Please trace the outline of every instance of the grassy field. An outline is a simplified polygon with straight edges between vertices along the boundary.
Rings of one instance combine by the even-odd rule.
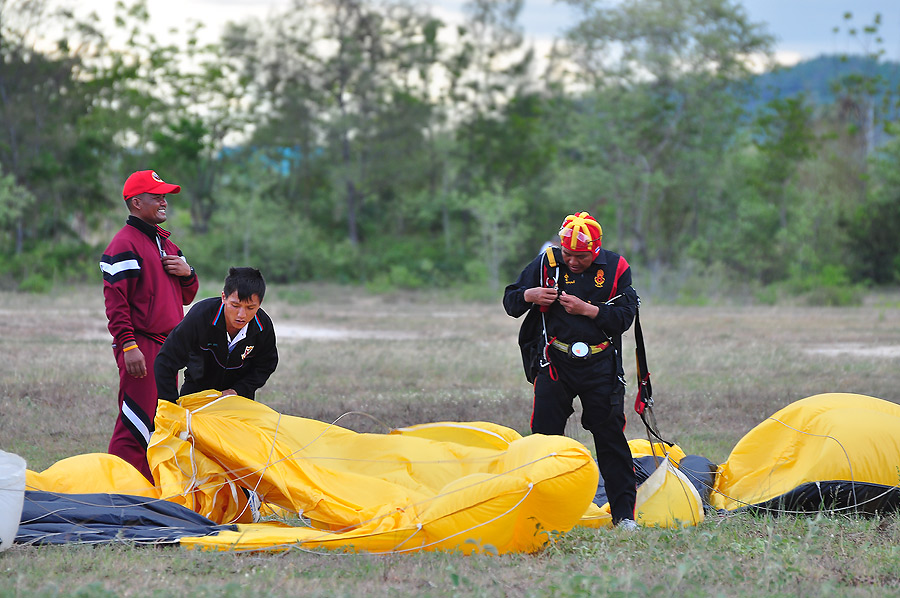
[[[0,555],[0,596],[327,595],[629,596],[660,592],[688,596],[744,595],[749,596],[900,596],[900,521],[897,516],[873,519],[741,517],[710,517],[699,527],[674,531],[644,529],[636,534],[577,528],[539,554],[465,557],[446,553],[382,556],[292,551],[279,555],[201,553],[179,549],[124,546],[14,547]],[[506,316],[499,301],[465,301],[429,293],[369,294],[358,288],[306,285],[271,288],[265,304],[279,335],[280,366],[256,398],[282,413],[329,421],[360,432],[384,432],[394,427],[439,420],[490,420],[527,434],[531,400],[515,341],[519,322]],[[661,432],[688,452],[722,463],[736,442],[758,423],[788,403],[821,392],[855,392],[900,403],[900,304],[897,297],[872,296],[859,308],[747,307],[675,307],[644,300],[642,319]],[[0,313],[5,317],[0,342],[0,448],[24,456],[30,469],[41,470],[69,455],[105,451],[116,414],[117,371],[112,356],[99,286],[58,290],[51,297],[0,293]],[[624,338],[630,401],[634,397],[633,336]],[[566,432],[592,449],[591,437],[581,429],[575,413]],[[629,439],[646,437],[636,415],[626,429]],[[217,287],[201,288],[201,296],[215,295]]]

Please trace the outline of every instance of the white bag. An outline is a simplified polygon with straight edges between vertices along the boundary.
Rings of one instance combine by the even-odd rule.
[[[20,456],[0,450],[0,553],[12,545],[17,533],[23,509],[26,478],[26,462]]]

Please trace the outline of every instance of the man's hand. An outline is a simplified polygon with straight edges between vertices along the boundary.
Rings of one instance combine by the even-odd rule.
[[[138,347],[134,344],[135,348],[124,352],[123,354],[126,370],[128,374],[136,378],[144,378],[147,374],[147,369],[144,355]]]
[[[549,306],[560,296],[558,290],[555,288],[539,287],[534,287],[525,290],[523,297],[525,301],[531,303],[543,306]]]
[[[188,277],[191,273],[191,268],[183,258],[179,256],[167,255],[162,257],[161,258],[163,267],[166,272],[171,275],[181,277]]]
[[[237,395],[236,391],[232,389],[227,389],[221,392],[221,397],[229,396],[233,395]]]
[[[599,314],[599,307],[584,301],[576,296],[561,292],[559,299],[560,303],[568,313],[575,315],[582,315],[593,319]]]

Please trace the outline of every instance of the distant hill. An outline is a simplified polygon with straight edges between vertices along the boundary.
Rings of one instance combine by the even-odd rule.
[[[789,97],[804,92],[813,105],[830,104],[835,100],[832,84],[847,75],[859,74],[873,77],[879,75],[884,79],[888,89],[900,90],[900,62],[877,62],[873,59],[861,56],[832,56],[824,55],[789,67],[782,67],[755,77],[754,86],[758,94],[748,107],[752,112],[759,106],[776,97]]]

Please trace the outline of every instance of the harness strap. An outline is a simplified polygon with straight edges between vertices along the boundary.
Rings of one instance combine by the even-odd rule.
[[[610,341],[605,341],[597,345],[589,345],[590,353],[595,354],[599,353],[611,346]],[[563,352],[568,353],[570,344],[554,339],[550,344],[555,348]]]
[[[542,269],[542,277],[540,283],[543,288],[558,288],[559,266],[556,261],[552,245],[545,250],[546,263],[543,264]],[[546,312],[549,310],[549,306],[543,304],[540,308],[540,312]],[[549,274],[549,268],[556,268],[552,278]]]
[[[559,273],[559,267],[555,259],[552,245],[545,250],[544,259],[542,259],[542,273],[541,286],[547,288],[552,288],[557,286]],[[556,338],[550,339],[548,338],[545,313],[549,310],[549,306],[540,306],[544,346],[541,355],[540,367],[548,366],[548,372],[552,380],[558,380],[558,375],[550,360],[549,348]],[[549,275],[549,268],[555,268],[555,272],[552,278]]]
[[[547,247],[545,251],[548,261],[549,267],[557,267],[557,265],[553,251],[553,245]],[[557,272],[558,275],[558,269]]]
[[[640,301],[639,299],[634,321],[634,330],[638,389],[634,409],[639,415],[647,431],[652,450],[653,443],[651,435],[666,445],[672,446],[674,444],[662,438],[657,429],[653,408],[652,387],[650,381],[650,374],[647,367],[647,361],[644,340],[639,315]]]

